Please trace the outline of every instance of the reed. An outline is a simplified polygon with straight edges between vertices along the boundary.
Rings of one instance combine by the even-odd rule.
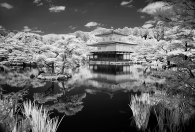
[[[158,115],[155,109],[154,111],[157,119],[159,130],[157,131],[162,132],[167,131],[174,132],[178,132],[182,131],[183,128],[182,128],[184,124],[182,117],[183,117],[179,110],[180,109],[174,109],[170,110],[165,108],[166,107],[161,106],[157,106],[159,107],[157,111],[158,111]]]
[[[41,106],[40,107],[35,104],[36,103],[31,103],[31,101],[25,101],[23,104],[24,108],[23,112],[25,116],[29,122],[32,130],[32,132],[56,132],[58,127],[58,118],[55,118],[57,117],[51,119],[50,120],[48,111]]]
[[[136,125],[139,129],[143,129],[143,130],[147,128],[148,123],[150,114],[150,103],[151,103],[150,99],[150,95],[148,93],[144,93],[140,96],[136,96],[138,95],[133,96],[132,94],[131,99],[131,104],[130,102],[129,106],[131,109],[133,113],[134,120],[136,124]]]

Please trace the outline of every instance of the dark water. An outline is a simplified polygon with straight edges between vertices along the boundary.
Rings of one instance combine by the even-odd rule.
[[[194,123],[194,107],[190,105],[186,105],[185,109],[179,110],[180,103],[183,103],[180,98],[173,98],[167,95],[166,96],[166,91],[161,90],[166,82],[165,78],[156,78],[150,75],[151,72],[156,71],[156,69],[151,69],[141,65],[119,66],[88,65],[74,71],[66,71],[73,73],[73,77],[69,80],[65,82],[60,82],[42,81],[32,77],[32,74],[36,76],[40,70],[44,70],[46,69],[16,68],[12,68],[8,72],[1,68],[0,80],[3,94],[8,94],[11,92],[16,92],[23,89],[28,89],[28,94],[24,96],[24,100],[29,99],[34,100],[38,103],[44,105],[47,109],[52,111],[51,117],[56,116],[61,117],[65,115],[58,129],[59,132],[63,131],[70,132],[78,131],[109,132],[117,131],[115,132],[154,131],[194,131],[193,125]],[[50,72],[50,70],[46,70],[46,72]]]

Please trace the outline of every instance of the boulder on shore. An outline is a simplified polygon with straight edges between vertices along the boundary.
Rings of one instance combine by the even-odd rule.
[[[69,74],[58,74],[60,75],[54,74],[47,74],[43,73],[41,74],[36,78],[43,80],[56,81],[66,81],[70,78],[73,77]]]

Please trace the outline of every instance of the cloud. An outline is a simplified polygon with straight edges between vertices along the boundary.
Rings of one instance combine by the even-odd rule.
[[[85,14],[87,11],[86,10],[81,13]]]
[[[131,1],[122,1],[120,5],[123,6],[125,6],[133,2],[133,0],[129,0]]]
[[[126,5],[128,6],[124,6],[130,8],[134,6],[132,5]]]
[[[154,20],[149,20],[144,23],[146,24],[154,24],[158,21]]]
[[[43,31],[39,30],[38,31],[36,26],[34,29],[30,29],[28,26],[24,26],[22,31],[27,32],[40,33],[45,33]]]
[[[39,6],[43,5],[42,1],[41,3],[37,4],[37,6]]]
[[[77,28],[76,26],[71,26],[73,25],[69,26],[69,28],[73,30]]]
[[[100,23],[94,22],[90,22],[85,25],[85,26],[89,28],[95,26],[103,26],[105,25]]]
[[[65,10],[65,6],[53,6],[49,8],[50,12],[60,12]]]
[[[28,32],[32,30],[32,28],[31,30],[28,26],[24,26],[24,27],[23,31]]]
[[[138,12],[142,12],[142,8],[141,8],[136,11]]]
[[[40,0],[35,0],[32,2],[38,5],[36,6],[40,6],[43,5],[42,1]]]
[[[40,0],[34,0],[33,3],[40,3],[42,1]]]
[[[4,27],[0,25],[0,30],[5,30],[5,28]]]
[[[141,27],[146,28],[150,28],[154,26],[152,24],[148,24],[146,23]]]
[[[139,16],[143,19],[146,17],[142,15],[143,16]]]
[[[43,31],[39,30],[33,30],[30,32],[37,33],[45,33]]]
[[[151,3],[147,5],[147,6],[142,9],[138,9],[138,12],[147,13],[147,14],[151,14],[155,13],[156,9],[163,8],[161,7],[168,6],[168,3],[162,2],[154,2],[156,3]]]
[[[12,9],[13,7],[13,6],[9,4],[4,2],[5,3],[1,3],[0,6],[5,8],[8,9]]]
[[[154,27],[155,24],[156,26],[157,21],[155,20],[150,20],[146,21],[142,27],[145,28],[150,28]]]

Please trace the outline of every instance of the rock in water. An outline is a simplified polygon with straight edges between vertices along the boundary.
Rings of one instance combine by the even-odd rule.
[[[30,77],[32,79],[36,76],[33,74],[31,74]]]

